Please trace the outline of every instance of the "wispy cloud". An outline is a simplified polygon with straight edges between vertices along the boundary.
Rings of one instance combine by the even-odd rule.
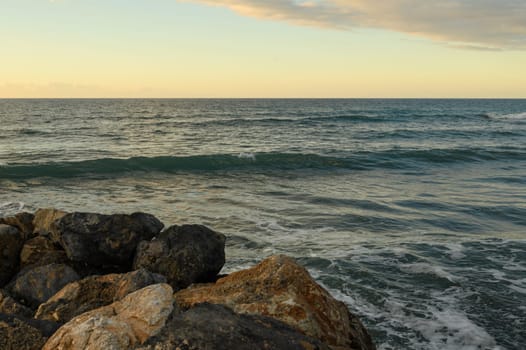
[[[350,30],[356,28],[377,28],[411,34],[437,41],[453,47],[483,50],[526,49],[526,0],[380,0],[376,1],[366,0],[185,0],[226,7],[242,15],[271,20],[285,21],[300,25]]]

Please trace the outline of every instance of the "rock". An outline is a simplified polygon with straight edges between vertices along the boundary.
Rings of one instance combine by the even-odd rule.
[[[14,297],[35,309],[39,305],[47,300],[69,283],[79,279],[78,274],[69,266],[62,264],[52,264],[34,268],[24,271],[17,276],[15,280],[11,282],[8,288]]]
[[[0,224],[0,287],[1,287],[8,283],[17,272],[19,264],[19,253],[23,244],[23,238],[19,231],[16,227]]]
[[[20,264],[21,268],[29,266],[37,267],[55,263],[66,263],[68,260],[65,251],[55,246],[55,245],[49,237],[45,236],[38,236],[25,242],[20,253]]]
[[[0,349],[5,350],[40,350],[49,336],[57,329],[57,325],[49,322],[27,319],[11,315],[0,314]]]
[[[67,214],[67,212],[51,208],[42,208],[44,209],[39,209],[35,212],[33,221],[34,233],[40,235],[48,235],[51,231],[51,226],[54,221],[62,217]]]
[[[139,244],[134,262],[134,269],[144,268],[164,275],[175,290],[185,288],[193,283],[214,281],[225,262],[225,236],[201,225],[185,225],[179,226],[175,225],[162,232],[157,238],[151,241],[144,241]]]
[[[165,283],[166,281],[165,277],[142,269],[136,271],[124,274],[113,274],[101,276],[93,276],[77,281],[71,283],[67,285],[44,303],[40,305],[34,318],[48,320],[64,323],[76,316],[88,311],[107,305],[122,299],[127,295],[146,286],[154,284]]]
[[[258,314],[272,317],[282,321],[301,331],[308,336],[321,340],[329,345],[342,347],[350,349],[376,349],[367,331],[358,318],[350,313],[344,303],[336,300],[324,289],[313,280],[307,271],[292,259],[284,256],[274,256],[265,260],[251,269],[236,272],[218,280],[215,284],[197,285],[181,291],[175,294],[176,301],[182,308],[188,308],[203,302],[227,305],[237,312],[245,314]]]
[[[76,317],[64,325],[56,332],[51,337],[44,346],[42,350],[52,350],[59,349],[63,350],[106,349],[116,350],[121,349],[129,349],[138,344],[142,344],[149,338],[157,334],[165,325],[166,321],[173,310],[173,290],[168,284],[155,284],[136,291],[128,295],[123,299],[107,306],[87,312]]]
[[[0,314],[15,315],[30,318],[33,316],[32,310],[18,303],[3,290],[0,289]]]
[[[34,215],[30,213],[25,212],[21,212],[13,216],[4,218],[0,218],[0,224],[10,225],[15,227],[19,230],[22,235],[23,239],[26,240],[32,237],[34,228],[33,225],[33,221]]]
[[[64,249],[69,259],[78,262],[84,262],[93,266],[116,265],[131,267],[137,244],[141,241],[150,239],[159,233],[163,226],[161,222],[150,214],[136,213],[129,215],[122,214],[108,215],[89,213],[70,213],[55,221],[52,226],[52,236],[54,241],[59,243]]]
[[[183,313],[175,314],[159,334],[151,338],[143,346],[139,346],[134,350],[170,350],[174,349],[197,350],[205,349],[224,350],[236,349],[241,350],[300,350],[331,349],[319,341],[304,335],[281,322],[267,317],[254,315],[243,315],[237,314],[225,306],[208,304],[201,304]]]

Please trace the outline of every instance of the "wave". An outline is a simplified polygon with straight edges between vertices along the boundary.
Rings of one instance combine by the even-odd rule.
[[[523,113],[500,114],[496,113],[490,113],[482,114],[482,118],[483,117],[490,120],[507,121],[526,121],[526,112],[521,112]]]
[[[497,160],[526,160],[526,153],[521,149],[442,149],[417,150],[393,149],[375,152],[357,152],[344,157],[329,156],[314,154],[292,153],[241,153],[238,155],[220,154],[185,156],[134,157],[125,159],[115,158],[105,158],[89,160],[39,163],[15,163],[0,165],[0,179],[16,179],[46,177],[61,178],[100,175],[115,175],[133,172],[164,172],[168,173],[187,172],[253,171],[263,171],[268,172],[309,169],[318,170],[344,169],[351,170],[368,170],[376,168],[383,168],[406,169],[425,166],[429,163],[446,163]]]

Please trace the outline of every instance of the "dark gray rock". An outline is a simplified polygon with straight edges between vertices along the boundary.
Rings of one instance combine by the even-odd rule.
[[[35,315],[35,319],[49,320],[64,323],[70,320],[74,317],[83,313],[100,307],[105,306],[122,299],[129,294],[152,284],[165,283],[166,280],[164,276],[152,273],[143,269],[124,274],[112,274],[101,276],[92,276],[68,284],[44,303],[40,305]]]
[[[5,350],[40,350],[43,346],[48,337],[52,335],[58,328],[58,324],[47,321],[42,321],[10,315],[0,313],[0,349]]]
[[[11,294],[18,300],[27,305],[33,308],[37,308],[42,303],[46,301],[66,285],[79,279],[78,274],[69,266],[62,264],[51,264],[26,270],[22,272],[9,284],[8,289]]]
[[[53,222],[51,230],[53,240],[63,247],[69,259],[76,262],[83,262],[94,266],[115,265],[131,267],[137,244],[143,240],[148,240],[158,234],[163,227],[162,223],[152,215],[143,213],[106,215],[91,213],[77,213],[67,214]]]
[[[33,316],[33,311],[30,309],[20,304],[10,296],[5,291],[0,289],[0,314],[15,315],[30,318]]]
[[[68,260],[67,256],[64,250],[56,246],[50,238],[45,236],[38,236],[25,242],[20,253],[20,267],[23,268],[30,266],[35,267],[42,266],[54,263],[66,263]]]
[[[179,226],[175,225],[162,232],[158,237],[151,241],[144,241],[139,244],[134,262],[134,269],[145,268],[151,271],[159,273],[167,277],[168,282],[176,290],[183,289],[193,283],[214,281],[225,262],[225,236],[201,225],[185,225]]]
[[[10,225],[16,227],[21,233],[23,238],[26,239],[33,237],[33,232],[34,228],[33,225],[33,221],[34,215],[26,212],[22,212],[10,217],[0,218],[0,224]]]
[[[7,225],[0,224],[0,287],[2,287],[11,280],[18,270],[19,264],[19,253],[23,244],[23,238],[19,231],[16,227]]]
[[[233,349],[242,350],[304,350],[308,349],[313,350],[318,349],[329,350],[328,346],[315,339],[306,336],[279,321],[264,316],[246,315],[237,314],[225,306],[208,304],[200,304],[185,312],[181,313],[174,312],[165,326],[159,334],[146,341],[143,345],[137,346],[135,350],[170,350],[174,349],[189,350],[204,350],[208,349],[221,350],[229,350]]]

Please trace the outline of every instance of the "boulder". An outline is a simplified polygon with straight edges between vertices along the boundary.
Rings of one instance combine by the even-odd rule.
[[[189,308],[204,302],[229,306],[236,312],[246,314],[258,314],[268,316],[282,321],[309,336],[321,340],[329,345],[342,347],[350,349],[376,349],[367,331],[358,318],[350,313],[344,303],[336,300],[323,288],[314,281],[307,271],[292,259],[285,256],[274,256],[265,260],[251,269],[236,272],[220,279],[214,284],[197,285],[181,291],[175,294],[176,302],[183,308]]]
[[[6,293],[5,291],[0,289],[0,314],[15,315],[30,318],[33,316],[32,310],[20,304]]]
[[[139,244],[133,265],[134,269],[143,268],[164,275],[175,290],[185,288],[193,283],[215,281],[217,275],[225,263],[225,236],[201,225],[185,225],[179,226],[175,225],[162,232],[158,237],[150,241],[144,241]]]
[[[175,314],[159,334],[151,338],[143,345],[136,347],[135,350],[170,350],[174,349],[197,350],[205,349],[224,350],[234,349],[241,350],[314,350],[318,349],[329,350],[328,346],[319,341],[304,335],[283,323],[267,317],[254,315],[245,315],[237,314],[225,306],[208,304],[201,304],[183,313]]]
[[[0,349],[5,350],[40,350],[49,336],[57,329],[57,325],[50,322],[33,320],[15,316],[0,313]]]
[[[155,335],[164,327],[169,316],[173,310],[173,289],[167,284],[155,284],[129,294],[125,298],[110,305],[99,308],[77,316],[63,326],[51,336],[44,346],[42,350],[88,350],[109,349],[114,350],[129,349],[136,345],[144,343],[148,338]]]
[[[22,272],[9,284],[8,289],[14,297],[31,307],[36,308],[60,290],[69,283],[79,279],[78,274],[69,266],[62,264],[52,264],[33,268]]]
[[[1,287],[8,283],[17,272],[19,264],[19,253],[23,244],[23,238],[19,231],[16,227],[7,225],[0,224],[0,287]]]
[[[142,213],[106,215],[91,213],[77,213],[67,214],[53,223],[51,228],[53,240],[63,247],[69,259],[76,262],[83,262],[93,266],[116,265],[128,268],[131,267],[137,244],[141,241],[150,239],[159,233],[163,225],[158,219],[151,215]]]
[[[54,221],[62,217],[67,214],[67,212],[51,208],[43,208],[37,210],[34,215],[33,222],[33,228],[34,226],[33,233],[40,235],[48,235],[51,231],[51,226]]]
[[[33,236],[34,227],[33,226],[33,221],[34,215],[26,212],[22,212],[10,217],[0,218],[0,224],[10,225],[16,227],[20,232],[25,241]]]
[[[20,253],[20,265],[22,269],[28,266],[37,267],[55,263],[66,263],[68,260],[65,251],[56,246],[48,236],[38,236],[25,242]]]
[[[44,303],[40,305],[35,315],[37,319],[49,320],[64,323],[76,316],[88,311],[107,305],[122,299],[127,295],[146,286],[154,284],[165,283],[166,279],[162,276],[143,269],[124,274],[113,274],[101,276],[93,276],[68,284]]]

